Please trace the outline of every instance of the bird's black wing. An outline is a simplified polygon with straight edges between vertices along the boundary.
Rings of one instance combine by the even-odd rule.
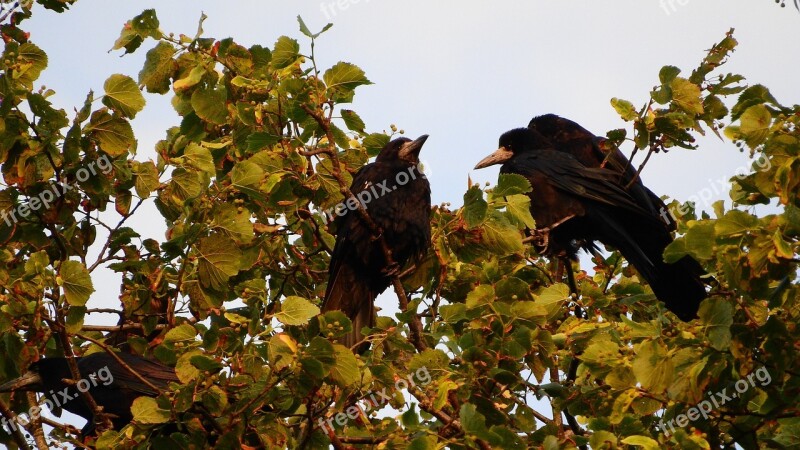
[[[588,200],[601,204],[625,209],[633,213],[640,214],[644,217],[650,217],[646,210],[640,207],[630,195],[616,180],[616,174],[607,169],[586,167],[569,154],[553,150],[544,149],[517,156],[505,164],[501,170],[505,173],[514,173],[529,177],[539,174],[544,175],[552,186],[565,193],[583,200]]]
[[[84,357],[78,362],[81,373],[90,376],[94,373],[96,384],[128,389],[148,396],[155,396],[159,394],[120,364],[113,356],[103,352],[98,352]],[[174,369],[151,359],[127,353],[115,353],[126,365],[135,371],[154,386],[161,390],[166,389],[170,382],[180,383]],[[107,368],[112,378],[105,380],[101,378],[106,374],[100,370]]]

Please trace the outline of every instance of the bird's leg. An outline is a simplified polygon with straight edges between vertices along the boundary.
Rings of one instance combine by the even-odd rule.
[[[567,275],[568,285],[570,289],[570,296],[575,308],[575,316],[578,318],[584,318],[583,311],[581,307],[577,303],[579,296],[578,289],[574,273],[572,269],[571,261],[567,258],[561,258],[560,260],[563,264],[565,266]]]

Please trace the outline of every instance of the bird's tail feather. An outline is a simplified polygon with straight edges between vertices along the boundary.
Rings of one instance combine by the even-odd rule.
[[[352,268],[343,263],[337,270],[335,275],[330,281],[322,307],[322,312],[341,310],[352,322],[353,330],[338,341],[347,348],[352,348],[365,337],[361,334],[362,327],[373,327],[375,318],[374,303],[375,296],[370,290],[366,283],[358,279]]]
[[[674,263],[663,262],[663,251],[672,240],[670,233],[660,224],[647,226],[639,222],[632,226],[625,226],[621,223],[617,223],[612,217],[607,217],[606,224],[613,230],[614,242],[608,242],[614,247],[634,266],[651,287],[657,298],[665,303],[666,307],[684,321],[690,321],[696,317],[700,304],[707,296],[703,277],[706,273],[700,264],[689,256],[685,256]]]

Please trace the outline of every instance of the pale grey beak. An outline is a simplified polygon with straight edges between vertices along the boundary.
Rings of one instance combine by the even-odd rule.
[[[37,390],[42,388],[42,380],[39,374],[32,371],[28,371],[20,377],[0,385],[0,392],[8,392],[20,390],[25,391]]]
[[[405,143],[400,149],[398,153],[399,158],[405,160],[409,160],[413,161],[418,159],[418,157],[423,145],[426,141],[429,136],[427,135],[423,135],[416,139],[416,140]]]
[[[473,169],[479,169],[487,167],[493,165],[500,164],[505,162],[512,158],[513,152],[509,150],[508,151],[505,147],[501,147],[493,153],[481,160]]]

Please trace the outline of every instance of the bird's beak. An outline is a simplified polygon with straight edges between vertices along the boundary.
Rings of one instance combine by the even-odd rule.
[[[493,153],[481,160],[473,169],[479,169],[494,165],[503,163],[509,160],[513,155],[513,151],[507,150],[505,147],[501,147]]]
[[[427,135],[423,135],[416,139],[416,140],[405,143],[399,150],[398,155],[400,159],[409,160],[417,160],[423,145],[429,136]]]
[[[42,380],[39,374],[32,371],[28,371],[20,377],[0,385],[0,392],[8,392],[20,390],[25,391],[41,389],[42,385]]]

